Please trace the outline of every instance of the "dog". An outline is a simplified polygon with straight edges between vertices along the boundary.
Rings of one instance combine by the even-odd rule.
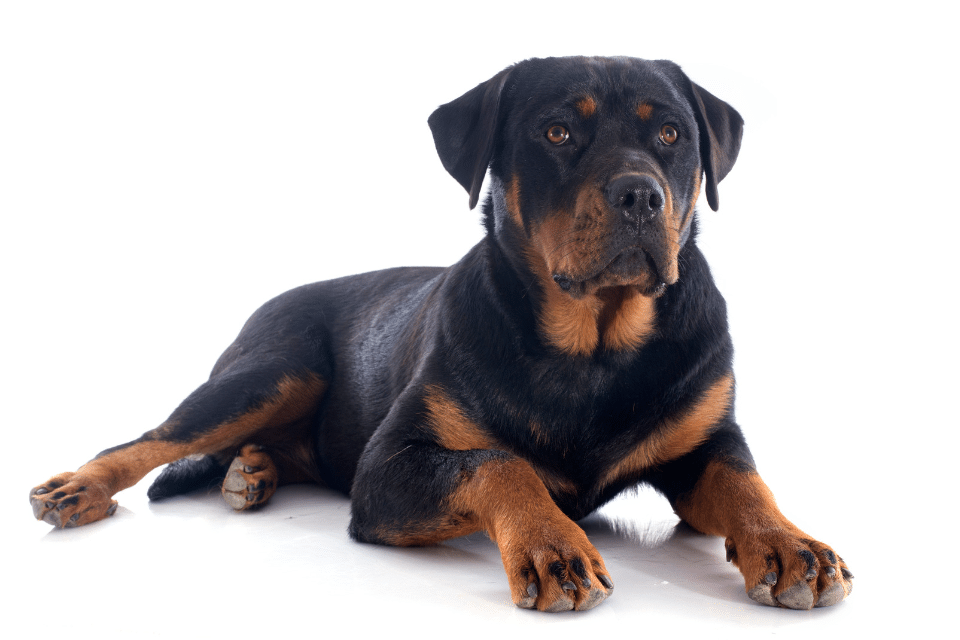
[[[155,500],[218,483],[226,501],[238,511],[259,507],[284,483],[317,482],[351,496],[350,534],[356,541],[401,546],[429,545],[482,530],[499,546],[514,604],[549,612],[592,609],[611,594],[615,586],[601,556],[575,523],[627,488],[646,483],[664,495],[682,520],[706,535],[724,536],[727,556],[742,571],[747,595],[761,604],[797,609],[834,605],[851,593],[853,575],[840,556],[793,525],[779,510],[760,476],[734,415],[734,377],[725,303],[696,244],[696,203],[702,188],[711,209],[718,210],[718,184],[732,169],[740,149],[744,121],[735,109],[693,82],[673,62],[620,58],[526,59],[434,111],[428,121],[444,168],[465,188],[474,209],[488,172],[489,189],[482,208],[486,237],[450,268],[398,268],[307,285],[282,294],[257,310],[214,366],[211,376],[164,423],[133,441],[106,450],[75,472],[60,474],[29,491],[35,517],[59,528],[88,524],[115,513],[113,494],[138,482],[150,470],[168,463],[147,494]]]

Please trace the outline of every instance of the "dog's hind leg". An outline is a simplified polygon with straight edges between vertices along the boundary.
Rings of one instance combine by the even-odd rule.
[[[185,400],[164,424],[131,442],[106,450],[76,471],[60,474],[31,490],[30,499],[35,517],[57,527],[72,527],[100,520],[115,513],[117,502],[111,498],[117,492],[133,485],[155,467],[197,454],[211,455],[220,460],[229,460],[243,445],[263,439],[276,441],[291,449],[308,449],[307,442],[298,442],[298,436],[316,413],[327,383],[310,369],[289,366],[289,361],[266,362],[253,358],[245,358],[213,377]],[[268,474],[258,477],[254,487],[262,479],[266,488]],[[257,466],[242,463],[244,476],[247,466]]]
[[[249,444],[242,447],[231,462],[228,455],[211,455],[183,458],[169,464],[156,479],[148,490],[150,501],[156,501],[197,490],[211,490],[219,487],[225,501],[236,510],[245,510],[264,504],[282,483],[280,471],[272,456],[261,445]]]
[[[179,459],[166,466],[150,487],[147,494],[150,500],[154,501],[203,489],[210,489],[221,486],[227,471],[228,464],[215,455],[198,455]]]

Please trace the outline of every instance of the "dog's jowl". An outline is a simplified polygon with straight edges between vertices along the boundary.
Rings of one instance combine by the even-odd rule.
[[[487,235],[450,268],[399,268],[308,285],[283,294],[258,309],[214,367],[210,379],[185,400],[162,425],[125,444],[108,449],[75,472],[59,474],[29,492],[35,516],[59,528],[88,524],[115,513],[115,492],[133,485],[156,466],[170,463],[148,492],[153,500],[218,483],[227,502],[238,511],[261,506],[283,484],[313,481],[348,493],[353,501],[349,534],[358,541],[396,545],[428,545],[483,529],[500,548],[512,599],[520,607],[551,611],[592,609],[612,593],[615,584],[600,554],[576,523],[626,488],[646,482],[664,495],[681,518],[702,533],[725,537],[728,558],[742,571],[748,597],[767,605],[802,609],[836,604],[851,592],[852,575],[839,555],[782,516],[762,479],[734,417],[734,378],[725,304],[696,245],[697,199],[702,190],[712,210],[719,206],[718,185],[732,168],[739,152],[743,121],[733,108],[693,82],[674,63],[623,58],[530,59],[509,68],[432,113],[429,122],[443,166],[467,190],[472,208],[489,182],[482,210]]]

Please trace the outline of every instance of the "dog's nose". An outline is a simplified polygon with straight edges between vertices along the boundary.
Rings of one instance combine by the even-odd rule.
[[[605,195],[610,206],[619,211],[630,223],[635,224],[642,221],[650,221],[662,214],[665,202],[664,193],[659,183],[650,176],[639,174],[626,174],[615,179],[607,186]]]

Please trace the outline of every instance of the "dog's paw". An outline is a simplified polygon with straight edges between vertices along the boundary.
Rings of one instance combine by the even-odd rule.
[[[580,528],[570,520],[557,528],[545,527],[533,535],[529,532],[511,537],[506,541],[500,540],[501,551],[514,603],[519,607],[549,612],[574,610],[583,611],[595,607],[611,594],[614,586],[601,557]]]
[[[31,489],[29,498],[36,518],[58,528],[69,528],[97,521],[114,514],[118,504],[100,484],[73,472],[68,472],[53,477],[45,483]]]
[[[256,445],[248,444],[243,447],[228,469],[221,488],[224,499],[233,509],[240,511],[264,504],[274,493],[278,485],[278,470],[271,457]]]
[[[788,530],[775,530],[740,540],[726,539],[727,558],[736,564],[744,576],[748,596],[760,604],[796,609],[831,606],[841,601],[852,592],[853,575],[842,559],[828,546]]]

